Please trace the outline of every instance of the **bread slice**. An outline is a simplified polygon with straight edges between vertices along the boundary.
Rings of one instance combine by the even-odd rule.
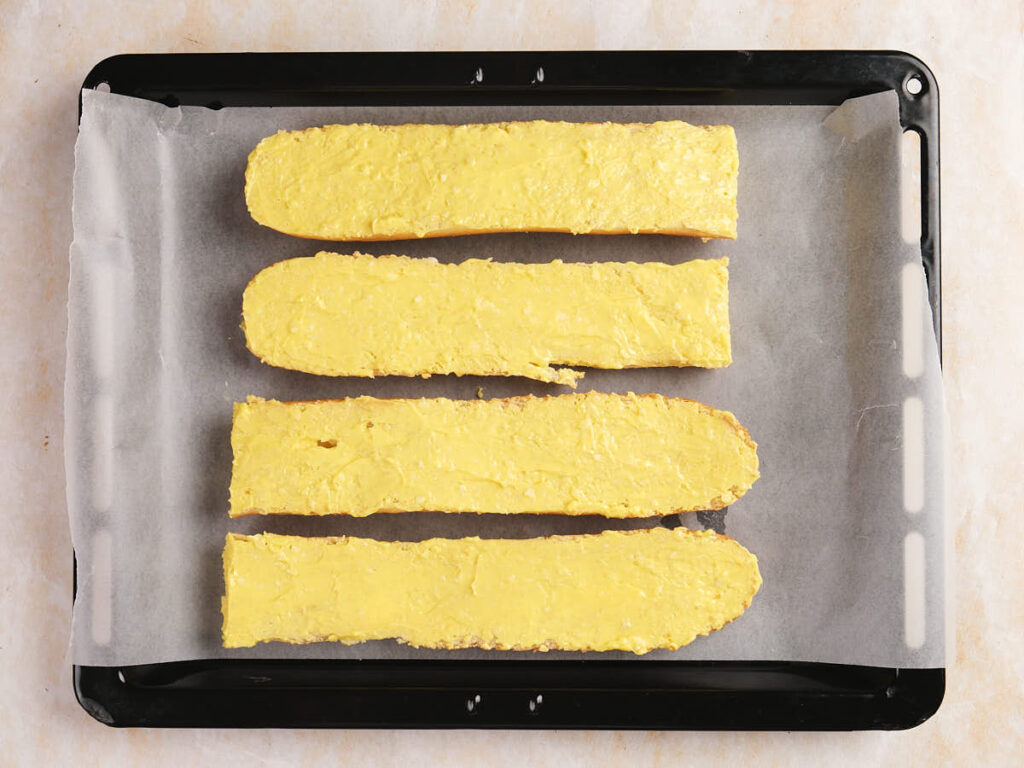
[[[738,160],[736,138],[731,126],[695,126],[679,121],[622,124],[532,121],[461,125],[336,125],[275,134],[262,140],[249,156],[244,193],[251,216],[261,224],[287,234],[316,239],[349,241],[405,239],[493,232],[540,231],[603,234],[650,233],[736,239]]]
[[[573,386],[582,373],[551,364],[614,368],[674,366],[724,367],[731,362],[728,304],[728,259],[698,260],[675,265],[659,263],[498,263],[474,258],[456,265],[399,256],[341,255],[323,252],[314,257],[287,260],[268,267],[253,278],[243,295],[243,324],[249,350],[270,365],[324,375],[348,376],[456,374],[515,375]]]
[[[692,401],[661,396],[591,392],[557,397],[481,400],[356,398],[330,401],[285,403],[255,399],[235,404],[231,441],[234,454],[229,515],[278,514],[364,516],[378,512],[420,512],[600,514],[618,519],[722,508],[742,496],[759,476],[755,443],[733,415]]]
[[[332,641],[348,644],[392,638],[417,647],[447,649],[626,651],[641,654],[657,648],[675,649],[724,626],[743,613],[762,584],[756,557],[735,541],[712,532],[657,528],[645,530],[519,540],[433,539],[420,542],[387,542],[358,538],[306,538],[268,534],[252,536],[228,534],[224,551],[223,645],[233,649],[270,641],[297,643]]]

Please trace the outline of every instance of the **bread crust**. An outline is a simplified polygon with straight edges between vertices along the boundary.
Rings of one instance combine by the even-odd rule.
[[[483,229],[454,229],[436,230],[420,235],[413,233],[405,233],[393,235],[351,236],[343,238],[319,237],[292,232],[261,222],[256,222],[261,226],[286,235],[306,240],[326,242],[385,242],[479,235],[513,233],[551,233],[562,234],[611,236],[639,234],[644,235],[660,235],[686,237],[697,237],[704,240],[719,239],[737,240],[737,234],[719,234],[685,228],[669,228],[654,230],[592,230],[576,233],[566,228],[556,229],[552,228],[508,229],[493,228]]]

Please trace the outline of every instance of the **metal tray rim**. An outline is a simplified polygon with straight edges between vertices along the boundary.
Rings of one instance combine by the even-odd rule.
[[[425,661],[347,662],[202,660],[121,668],[72,666],[75,698],[92,717],[111,726],[192,727],[367,727],[574,728],[809,730],[900,729],[918,726],[938,710],[945,692],[945,668],[908,670],[792,662],[643,662],[649,669],[680,676],[678,685],[654,685],[648,675],[638,676],[635,662],[553,661],[456,662],[457,675],[447,663]],[[892,88],[899,94],[902,126],[922,135],[922,256],[941,356],[941,305],[939,237],[938,85],[922,60],[901,51],[557,51],[543,52],[208,54],[122,54],[100,61],[84,79],[83,90],[106,82],[112,91],[168,103],[220,106],[291,103],[296,98],[323,103],[383,99],[396,104],[428,99],[531,103],[570,103],[585,99],[657,98],[688,103],[839,103],[845,98]],[[281,681],[300,668],[320,677],[315,681]],[[904,86],[915,75],[925,87],[913,96]],[[742,682],[743,675],[761,680],[760,686]],[[323,685],[340,674],[345,681]],[[547,76],[537,83],[540,66]]]

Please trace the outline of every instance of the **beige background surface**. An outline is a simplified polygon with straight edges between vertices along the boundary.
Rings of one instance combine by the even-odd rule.
[[[753,4],[726,2],[421,2],[310,2],[300,11],[287,2],[122,3],[0,0],[0,434],[0,765],[321,765],[454,764],[567,766],[713,764],[802,765],[1011,765],[1024,749],[1024,501],[1024,409],[1019,398],[1024,366],[1024,7],[1015,0],[986,3],[815,0]],[[951,437],[950,508],[957,568],[950,596],[956,612],[956,639],[945,703],[936,717],[909,733],[767,734],[545,732],[292,732],[116,731],[95,723],[80,710],[72,694],[67,648],[71,579],[61,440],[66,290],[77,88],[90,66],[108,55],[125,52],[356,50],[591,49],[606,48],[893,48],[911,51],[929,63],[939,80],[942,102],[945,376]]]

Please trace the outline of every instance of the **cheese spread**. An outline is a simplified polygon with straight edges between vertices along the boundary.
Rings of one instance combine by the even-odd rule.
[[[762,584],[756,557],[732,539],[711,532],[658,528],[645,530],[519,540],[435,539],[419,542],[387,542],[358,538],[306,538],[268,534],[252,536],[228,534],[224,552],[223,645],[235,649],[273,640],[294,643],[333,641],[349,644],[391,638],[419,647],[452,649],[472,647],[507,650],[622,650],[642,654],[657,648],[676,649],[727,624],[742,614]]]
[[[519,397],[502,400],[399,399],[356,398],[330,401],[286,403],[255,399],[235,404],[231,441],[234,454],[230,506],[231,517],[253,513],[364,516],[377,512],[441,511],[445,512],[599,514],[611,517],[642,517],[724,507],[743,495],[759,475],[755,443],[732,414],[692,401],[661,396],[589,392],[555,397]]]
[[[555,231],[577,233],[657,233],[736,239],[738,158],[735,133],[731,126],[693,126],[681,121],[624,124],[533,121],[461,125],[336,125],[291,132],[282,131],[261,141],[249,156],[244,192],[251,216],[261,224],[291,235],[328,240],[386,240],[503,231]]]
[[[313,258],[299,258],[276,263],[257,274],[243,293],[243,324],[249,349],[267,364],[323,375],[348,376],[453,374],[516,375],[573,386],[583,373],[551,365],[577,365],[604,368],[685,366],[719,368],[731,363],[727,259],[695,260],[676,265],[660,263],[499,263],[474,258],[456,265],[400,256],[341,255],[322,252]]]

